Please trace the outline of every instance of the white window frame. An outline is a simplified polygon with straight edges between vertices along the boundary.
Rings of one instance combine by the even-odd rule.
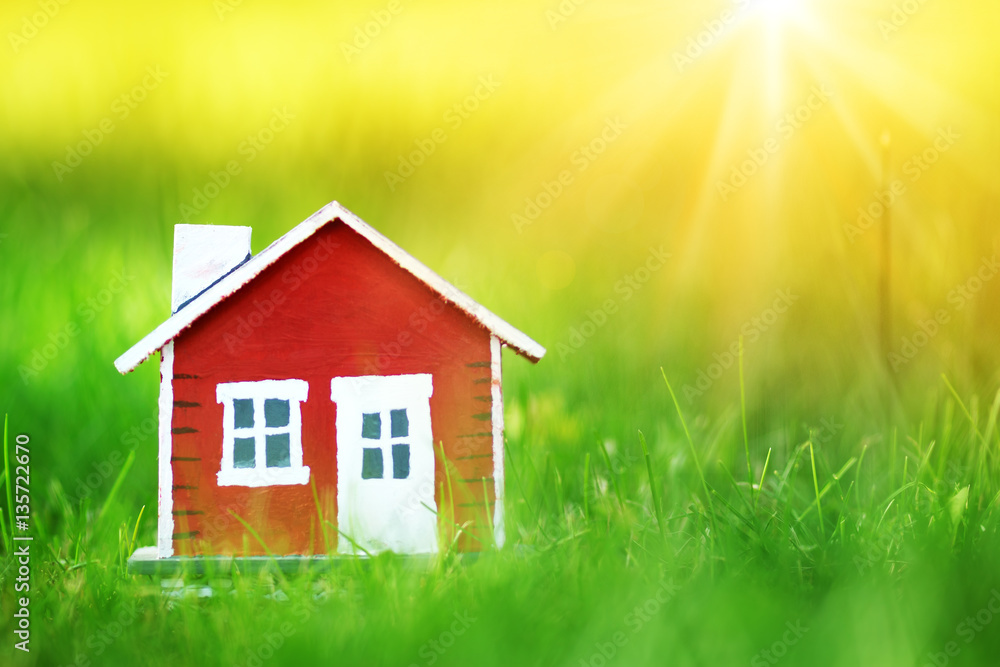
[[[310,468],[303,465],[301,403],[306,401],[308,396],[308,382],[298,379],[239,382],[219,383],[216,389],[217,401],[223,404],[223,447],[221,468],[217,476],[219,486],[263,487],[285,485],[303,485],[309,482]],[[234,403],[236,399],[248,399],[254,402],[254,425],[252,430],[255,443],[255,468],[234,468],[234,441],[237,435],[234,425],[235,412]],[[266,468],[266,434],[289,432],[290,456],[290,467],[280,468]],[[264,403],[266,399],[288,400],[289,404],[289,425],[280,427],[266,427],[264,417]],[[239,429],[239,437],[246,437],[247,429]]]

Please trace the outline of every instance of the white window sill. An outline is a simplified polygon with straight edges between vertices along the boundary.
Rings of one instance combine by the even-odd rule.
[[[225,486],[263,487],[287,485],[303,485],[309,482],[310,470],[308,466],[287,468],[267,468],[223,469],[217,474],[218,486]]]

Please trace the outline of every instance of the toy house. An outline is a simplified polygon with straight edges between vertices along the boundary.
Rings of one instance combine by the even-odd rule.
[[[120,373],[127,373],[160,350],[158,543],[154,557],[250,555],[372,554],[386,549],[405,554],[436,553],[442,539],[454,540],[462,552],[504,542],[504,456],[501,351],[505,345],[535,363],[546,351],[536,342],[470,298],[334,201],[252,257],[249,227],[180,224],[175,227],[171,316],[114,362]]]

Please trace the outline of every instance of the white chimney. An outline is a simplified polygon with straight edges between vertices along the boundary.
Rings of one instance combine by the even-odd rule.
[[[251,227],[190,224],[176,224],[175,228],[173,258],[171,311],[176,312],[189,301],[200,294],[249,258]]]

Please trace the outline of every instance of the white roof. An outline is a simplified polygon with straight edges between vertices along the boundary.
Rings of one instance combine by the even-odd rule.
[[[401,267],[440,295],[444,300],[453,304],[511,348],[533,361],[538,361],[547,352],[542,346],[462,292],[380,233],[335,201],[325,206],[210,287],[157,327],[116,360],[115,367],[123,374],[131,371],[156,351],[172,340],[218,303],[252,281],[259,274],[292,249],[309,238],[326,223],[338,219],[365,238],[388,256]]]

